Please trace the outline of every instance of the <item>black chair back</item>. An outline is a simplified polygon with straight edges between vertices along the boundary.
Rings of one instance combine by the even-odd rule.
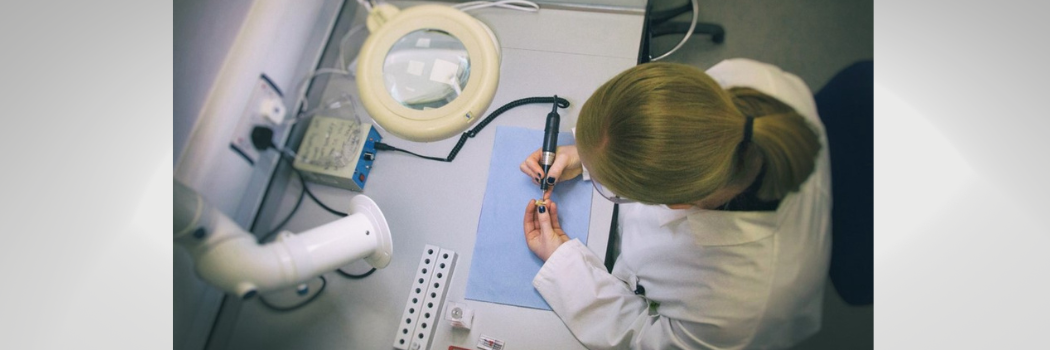
[[[843,300],[852,305],[868,305],[873,303],[873,87],[873,61],[862,61],[854,64],[840,72],[823,88],[815,96],[818,111],[825,126],[828,137],[832,172],[832,195],[833,199],[832,218],[832,252],[830,275],[833,284]]]

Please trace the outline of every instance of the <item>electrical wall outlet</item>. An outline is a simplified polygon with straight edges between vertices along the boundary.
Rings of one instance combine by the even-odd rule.
[[[243,112],[239,123],[233,135],[230,146],[253,165],[257,162],[261,152],[256,149],[252,142],[251,133],[256,126],[270,127],[276,133],[278,127],[285,116],[286,112],[281,92],[271,80],[265,75],[261,75],[259,79],[255,84],[252,94]]]
[[[417,268],[394,341],[393,348],[407,350],[414,350],[427,349],[440,315],[440,309],[446,294],[456,260],[456,252],[431,245],[426,245]]]

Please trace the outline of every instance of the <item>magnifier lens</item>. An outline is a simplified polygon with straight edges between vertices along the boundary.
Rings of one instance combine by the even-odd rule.
[[[435,109],[447,105],[457,98],[466,87],[470,74],[470,61],[466,48],[460,40],[446,32],[434,29],[423,29],[411,32],[400,39],[392,46],[384,61],[383,74],[387,90],[392,98],[403,106],[417,110]]]

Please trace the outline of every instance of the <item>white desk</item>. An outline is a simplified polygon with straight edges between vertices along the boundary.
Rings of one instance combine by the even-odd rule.
[[[236,317],[226,316],[228,325],[218,324],[212,347],[239,349],[390,349],[416,266],[426,243],[457,251],[459,257],[445,301],[465,303],[476,311],[472,331],[453,330],[445,320],[438,321],[430,348],[446,350],[450,344],[473,349],[482,333],[505,341],[508,349],[583,348],[553,312],[464,299],[494,137],[498,125],[542,129],[549,105],[527,105],[506,112],[467,143],[453,163],[436,162],[390,152],[379,153],[364,193],[376,200],[389,222],[394,244],[394,256],[389,266],[362,280],[350,280],[332,272],[325,275],[329,283],[323,294],[304,308],[288,313],[273,312],[256,301],[228,300],[224,313],[235,313]],[[572,106],[562,111],[562,131],[574,127],[581,105],[599,85],[636,63],[643,18],[642,13],[621,13],[544,9],[537,13],[493,9],[472,12],[494,30],[503,48],[499,87],[489,112],[512,100],[526,97],[558,95],[569,100]],[[605,255],[613,205],[595,193],[593,197],[588,246],[601,257]],[[445,157],[459,136],[433,143],[408,142],[381,130],[385,142],[426,155]],[[286,228],[296,232],[336,219],[307,199]],[[345,209],[354,193],[311,183],[311,188],[328,206]],[[279,217],[290,210],[302,189],[294,181],[281,192],[270,194],[282,198]],[[344,91],[356,92],[356,87],[334,80],[324,94],[329,95]],[[367,271],[367,265],[359,261],[360,272]],[[404,9],[405,2],[390,2]]]

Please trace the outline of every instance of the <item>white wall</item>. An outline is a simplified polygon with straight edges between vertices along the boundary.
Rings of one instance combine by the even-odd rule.
[[[247,0],[224,1],[180,0],[174,2],[173,113],[174,177],[200,193],[207,200],[246,229],[250,228],[270,179],[276,158],[270,155],[251,165],[229,148],[229,144],[254,85],[262,74],[268,76],[285,95],[286,104],[291,102],[296,84],[315,66],[343,2],[339,0],[286,1],[276,0],[251,1]],[[188,254],[176,247],[174,252],[173,335],[175,349],[204,349],[224,294],[197,279]]]
[[[174,132],[174,161],[178,162],[189,138],[192,128],[197,120],[211,86],[215,80],[238,32],[245,19],[252,4],[251,0],[210,1],[202,0],[178,0],[173,2],[174,16],[173,56],[174,92],[173,96]]]
[[[178,164],[194,126],[198,120],[209,91],[216,79],[235,38],[249,11],[252,0],[219,1],[191,0],[180,0],[173,3],[174,16],[173,55],[173,127],[174,163]],[[173,274],[173,348],[177,350],[203,349],[223,295],[196,277],[190,256],[176,245],[173,252],[174,265]]]

